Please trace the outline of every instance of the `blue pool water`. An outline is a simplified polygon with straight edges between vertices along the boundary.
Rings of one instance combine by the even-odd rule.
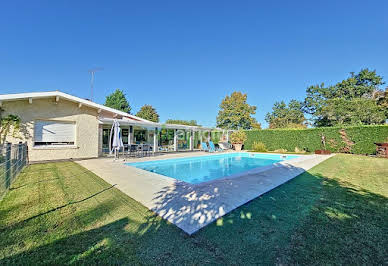
[[[291,155],[287,155],[285,159],[280,156],[282,155],[268,154],[236,153],[231,153],[227,154],[223,154],[206,156],[161,160],[144,162],[130,163],[126,163],[127,165],[166,176],[192,184],[196,184],[247,171],[253,169],[273,164],[285,160],[296,158],[299,156]]]

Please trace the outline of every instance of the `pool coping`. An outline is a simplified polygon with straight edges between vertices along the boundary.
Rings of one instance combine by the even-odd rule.
[[[218,178],[211,180],[199,183],[191,183],[171,177],[146,170],[136,167],[137,166],[128,165],[128,161],[124,163],[125,165],[145,172],[154,174],[162,178],[167,178],[168,180],[177,181],[185,185],[196,186],[210,184],[217,180],[221,180],[230,179],[236,178],[251,174],[257,174],[271,169],[278,166],[283,165],[282,162],[293,162],[293,160],[304,159],[304,158],[300,156],[309,156],[301,154],[302,155],[291,155],[299,157],[287,160],[286,160],[268,165],[255,168],[245,171],[231,175],[226,176],[222,176]],[[179,159],[190,158],[201,157],[205,155],[200,156],[194,156],[179,158],[172,158],[157,160],[150,160],[138,162],[131,162],[134,163],[151,162],[158,161],[162,161]],[[260,154],[264,155],[268,155],[268,153],[248,152],[235,152],[237,153]],[[213,153],[209,156],[225,154],[220,152],[218,153]],[[278,155],[282,156],[287,154],[278,154],[272,153],[269,155]],[[227,153],[230,154],[232,153]]]
[[[334,155],[297,155],[301,157],[287,160],[270,165],[252,169],[245,172],[196,184],[192,184],[127,165],[122,160],[114,161],[110,158],[90,159],[77,162],[99,176],[107,182],[113,185],[163,218],[174,224],[190,235],[218,219],[227,213],[292,179],[302,173]],[[210,154],[206,153],[198,154],[188,154],[184,157],[194,157]],[[152,161],[151,157],[147,158],[146,161]],[[173,159],[169,157],[164,159]]]

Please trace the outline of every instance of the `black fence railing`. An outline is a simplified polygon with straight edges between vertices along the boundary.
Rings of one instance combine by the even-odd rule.
[[[7,143],[0,146],[0,200],[3,198],[18,175],[24,168],[28,163],[28,149],[26,143],[22,143],[16,144]]]

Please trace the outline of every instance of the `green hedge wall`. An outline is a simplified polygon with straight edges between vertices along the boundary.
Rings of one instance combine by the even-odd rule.
[[[277,129],[255,130],[246,131],[247,135],[247,141],[245,142],[244,149],[248,150],[252,148],[253,142],[258,141],[263,142],[269,150],[284,149],[293,152],[297,146],[300,149],[305,149],[311,152],[323,148],[321,144],[321,135],[323,134],[326,138],[326,148],[333,152],[348,152],[356,154],[375,154],[376,147],[373,142],[381,142],[388,141],[388,125],[380,125],[376,126],[335,127],[320,128],[306,129]]]

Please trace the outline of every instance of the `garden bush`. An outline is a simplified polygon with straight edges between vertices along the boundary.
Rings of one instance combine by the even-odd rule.
[[[322,135],[325,136],[326,142],[326,149],[332,152],[341,152],[359,154],[375,154],[375,142],[384,142],[388,136],[388,125],[377,125],[373,126],[336,127],[328,127],[305,129],[277,129],[255,130],[246,131],[247,137],[245,144],[245,150],[253,149],[254,142],[260,142],[264,143],[268,150],[272,150],[285,149],[290,151],[294,151],[295,147],[310,152],[325,148],[322,146],[321,139]]]
[[[212,140],[214,144],[218,144],[220,141],[221,135],[222,137],[222,131],[212,131],[211,134],[211,140]]]
[[[231,143],[234,144],[244,144],[247,139],[247,135],[244,131],[240,130],[236,131],[234,131],[230,136]]]
[[[306,153],[306,151],[297,147],[296,146],[294,152],[297,153]]]
[[[264,143],[260,142],[254,142],[252,146],[252,151],[257,152],[266,152],[267,150],[267,149]]]
[[[285,149],[277,149],[275,150],[274,151],[274,152],[279,153],[285,153],[289,152]]]

